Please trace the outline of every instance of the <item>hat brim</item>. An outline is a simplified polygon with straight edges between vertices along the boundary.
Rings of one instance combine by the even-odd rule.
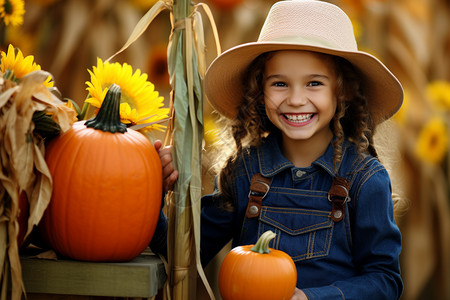
[[[243,84],[243,78],[245,71],[254,59],[263,53],[267,52],[285,50],[300,50],[311,51],[338,56],[346,59],[354,65],[362,73],[368,95],[369,109],[376,124],[378,124],[389,118],[397,112],[401,106],[403,99],[403,90],[401,84],[397,79],[385,66],[382,62],[375,57],[365,52],[359,51],[344,51],[323,47],[272,42],[254,42],[244,44],[231,48],[224,52],[213,61],[206,72],[205,79],[205,92],[208,100],[212,107],[224,116],[230,118],[236,118],[237,110],[242,100]]]

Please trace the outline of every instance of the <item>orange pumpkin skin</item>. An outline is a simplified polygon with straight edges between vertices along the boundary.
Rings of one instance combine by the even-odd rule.
[[[234,247],[226,256],[223,261],[219,273],[219,290],[224,300],[290,300],[296,287],[297,275],[295,264],[289,255],[282,251],[270,248],[270,253],[264,254],[251,251],[252,245]]]
[[[46,149],[46,160],[53,179],[53,191],[52,198],[40,224],[41,233],[45,241],[57,252],[70,258],[88,261],[126,261],[135,258],[147,247],[154,233],[160,210],[162,195],[162,170],[159,156],[150,141],[139,132],[129,129],[124,133],[114,133],[88,128],[84,124],[84,120],[73,124],[72,128],[59,137],[52,140]]]

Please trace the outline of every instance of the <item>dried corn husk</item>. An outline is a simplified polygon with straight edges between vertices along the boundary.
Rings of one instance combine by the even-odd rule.
[[[156,2],[154,6],[141,18],[125,44],[113,57],[126,49],[139,38],[153,20],[162,10],[169,9],[171,18],[172,28],[168,49],[168,67],[172,89],[171,96],[171,117],[166,138],[166,144],[174,144],[174,164],[180,175],[173,191],[166,200],[169,219],[168,240],[168,282],[169,286],[165,294],[165,299],[196,299],[194,276],[190,276],[193,269],[200,276],[208,292],[210,298],[214,300],[214,295],[207,281],[200,262],[200,213],[201,183],[201,150],[203,134],[203,104],[202,81],[206,70],[204,32],[202,17],[199,11],[201,8],[206,13],[212,26],[218,54],[220,49],[217,32],[211,12],[207,6],[201,3],[194,6],[189,0],[167,0]]]
[[[75,112],[66,106],[42,83],[51,75],[43,71],[36,71],[22,77],[19,84],[0,78],[0,159],[1,163],[0,176],[0,270],[1,300],[7,299],[8,278],[10,273],[12,286],[10,300],[20,299],[24,290],[22,281],[17,239],[19,228],[17,220],[19,213],[19,196],[22,192],[26,193],[29,202],[28,235],[34,226],[38,224],[51,198],[52,186],[52,179],[44,158],[45,141],[43,136],[34,133],[35,125],[32,118],[35,113],[44,111],[51,116],[53,123],[48,123],[49,126],[59,125],[62,131],[68,130],[76,117]],[[45,130],[45,122],[52,122],[47,120],[39,125]]]

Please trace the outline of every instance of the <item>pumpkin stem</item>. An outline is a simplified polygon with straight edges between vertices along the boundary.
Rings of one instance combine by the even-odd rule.
[[[250,250],[256,252],[263,254],[271,253],[270,252],[270,250],[268,246],[269,242],[274,238],[275,238],[276,234],[269,230],[269,231],[264,232],[260,237],[257,242]]]
[[[127,126],[120,121],[120,101],[121,91],[120,86],[116,84],[112,84],[109,88],[108,91],[96,116],[86,121],[85,124],[88,127],[100,130],[106,132],[117,133],[115,132],[125,133],[127,130]]]

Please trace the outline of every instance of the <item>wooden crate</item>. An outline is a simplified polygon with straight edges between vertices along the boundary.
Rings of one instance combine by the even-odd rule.
[[[29,299],[50,299],[48,295],[55,295],[52,299],[97,299],[97,297],[130,298],[138,298],[151,299],[156,296],[166,281],[166,275],[163,263],[160,258],[151,253],[144,252],[132,261],[119,263],[87,262],[77,261],[68,259],[48,260],[25,255],[21,255],[22,273],[25,289]]]

